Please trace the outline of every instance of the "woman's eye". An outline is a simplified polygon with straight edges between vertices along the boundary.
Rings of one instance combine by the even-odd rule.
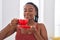
[[[31,8],[29,9],[25,9],[24,12],[32,12],[34,10]]]
[[[34,9],[29,9],[29,12],[32,12],[33,10]]]
[[[32,12],[32,10],[29,10],[29,12]]]

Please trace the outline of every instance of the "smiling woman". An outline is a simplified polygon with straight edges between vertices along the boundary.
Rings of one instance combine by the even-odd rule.
[[[38,9],[37,6],[31,2],[29,2],[24,6],[24,17],[25,19],[28,19],[28,22],[27,25],[29,25],[29,26],[33,26],[34,30],[33,29],[30,29],[30,32],[28,31],[27,35],[25,34],[25,35],[21,34],[21,32],[18,31],[16,36],[16,40],[20,40],[21,39],[21,40],[48,40],[48,38],[47,38],[47,32],[44,25],[42,24],[37,23],[38,22]],[[37,18],[37,20],[33,18],[36,17]],[[31,33],[31,30],[33,34],[30,34]],[[36,29],[36,27],[40,29]],[[26,31],[24,30],[25,32],[24,33],[26,33]],[[43,31],[45,34],[43,34]],[[35,29],[34,26],[35,26]],[[35,34],[35,33],[37,33]],[[28,37],[26,38],[26,37]],[[34,21],[35,20],[35,21]],[[29,33],[29,34],[28,34]],[[29,35],[30,34],[30,35]],[[19,35],[20,35],[20,36]]]
[[[18,20],[18,19],[13,19],[14,20],[14,22],[12,21],[12,24],[11,24],[10,20],[13,18],[19,18],[19,19],[23,19],[23,18],[30,19],[32,18],[33,19],[34,18],[34,22],[35,22],[35,24],[42,24],[43,25],[45,24],[46,27],[45,28],[47,28],[47,32],[48,32],[48,39],[50,40],[54,36],[54,32],[55,32],[55,35],[59,36],[60,34],[59,34],[59,31],[56,31],[56,30],[60,30],[58,29],[59,28],[59,25],[56,25],[56,27],[57,29],[54,31],[54,0],[46,0],[44,1],[44,0],[0,0],[0,4],[1,4],[1,1],[2,1],[2,5],[0,6],[0,9],[1,11],[0,11],[0,16],[2,16],[0,17],[0,24],[2,24],[0,25],[0,30],[2,29],[2,31],[0,31],[0,36],[2,36],[2,39],[3,37],[6,37],[15,32],[16,33],[5,39],[5,38],[4,38],[4,40],[15,40],[15,36],[17,31],[18,31],[15,29],[16,27],[15,27],[16,25],[15,25],[15,21]],[[30,24],[26,25],[26,26],[25,25],[22,25],[20,26],[20,24],[19,25],[20,27],[22,26],[23,28],[24,26],[26,27],[26,26],[28,26],[32,28],[32,27],[35,27],[35,25],[32,25],[32,24],[34,24],[33,22],[29,22]],[[35,10],[35,6],[32,5],[30,5],[30,3],[29,2],[33,3],[34,5],[36,5],[38,9],[38,18],[36,17],[36,12],[37,10]],[[28,30],[23,29],[21,30],[24,35],[24,32],[26,33],[25,31],[27,31],[27,34],[29,34],[32,33]],[[29,3],[28,5],[25,5],[26,3]],[[55,11],[57,13],[56,15],[59,13],[58,11],[57,12]],[[59,2],[56,1],[59,4]],[[35,12],[32,11],[35,10]],[[27,11],[28,9],[29,11]],[[33,12],[32,14],[31,12]],[[13,26],[12,24],[14,24]],[[6,27],[6,25],[8,26]],[[8,29],[7,31],[6,29]],[[57,8],[60,9],[58,8],[59,6]],[[2,12],[2,15],[1,15]],[[59,23],[59,20],[58,23]],[[7,35],[7,36],[4,35]],[[29,7],[29,6],[31,6]],[[1,8],[1,7],[3,7]],[[31,7],[33,7],[31,8]],[[1,17],[3,17],[1,18]],[[59,17],[58,18],[59,19]],[[36,19],[38,19],[36,20]],[[29,20],[29,21],[31,21]],[[37,22],[37,21],[39,21]],[[41,22],[43,22],[41,23]],[[41,27],[39,26],[39,27]],[[18,28],[20,30],[20,29]],[[3,30],[4,29],[4,31]],[[11,33],[11,32],[13,32]],[[28,5],[29,5],[29,6]],[[28,7],[27,6],[28,6]],[[29,8],[30,8],[30,9]],[[35,15],[35,16],[34,15]],[[59,15],[58,15],[59,16]],[[33,16],[34,16],[34,17]],[[57,20],[57,19],[56,19]],[[36,22],[35,21],[36,21]],[[43,24],[44,23],[44,24]],[[8,25],[7,24],[8,24]],[[31,25],[30,24],[31,24]],[[1,26],[2,25],[2,26]],[[37,28],[38,29],[38,28]],[[16,31],[16,32],[15,32]],[[29,32],[28,32],[29,31]],[[56,31],[56,32],[55,31]],[[5,33],[4,32],[5,32]],[[4,34],[3,34],[4,33]],[[34,37],[35,37],[35,36]]]
[[[38,23],[38,7],[33,3],[31,2],[26,3],[24,7],[24,17],[25,19],[28,19],[28,23],[26,25],[23,25],[26,26],[27,25],[30,26],[30,28],[29,29],[24,29],[24,28],[18,28],[19,24],[18,24],[18,19],[14,19],[11,21],[12,22],[7,25],[3,30],[1,30],[1,32],[0,32],[0,40],[2,40],[9,36],[15,32],[17,32],[17,34],[16,34],[16,38],[15,38],[16,40],[48,40],[48,37],[47,37],[47,31],[44,24],[43,23]],[[34,17],[36,17],[35,20]],[[23,26],[20,24],[20,26]],[[33,26],[31,27],[31,26]],[[36,20],[37,19],[37,20]]]

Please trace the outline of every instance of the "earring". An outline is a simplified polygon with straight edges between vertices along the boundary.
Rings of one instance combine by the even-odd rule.
[[[38,22],[38,18],[39,17],[35,16],[35,22]]]

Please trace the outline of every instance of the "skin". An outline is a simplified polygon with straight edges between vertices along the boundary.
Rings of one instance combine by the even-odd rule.
[[[48,40],[46,28],[45,28],[44,24],[35,22],[34,19],[35,14],[36,15],[35,7],[34,6],[30,4],[26,4],[24,7],[24,16],[27,20],[28,18],[28,24],[26,24],[33,27],[27,30],[25,30],[22,32],[29,34],[29,33],[33,33],[36,39],[37,40]],[[4,29],[0,31],[0,40],[2,40],[9,36],[15,32],[16,32],[17,28],[16,30],[18,23],[18,19],[14,18]],[[39,29],[36,29],[36,25],[37,23],[37,28]],[[22,29],[21,28],[21,30],[22,30]]]

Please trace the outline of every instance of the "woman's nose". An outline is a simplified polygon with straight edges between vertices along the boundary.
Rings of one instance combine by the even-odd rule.
[[[26,12],[26,15],[29,15],[29,12]]]

